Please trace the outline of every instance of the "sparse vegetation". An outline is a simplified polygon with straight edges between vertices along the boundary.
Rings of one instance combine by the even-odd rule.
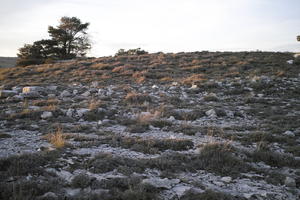
[[[55,147],[57,148],[61,148],[65,146],[66,144],[65,136],[63,132],[62,128],[59,127],[55,133],[51,133],[43,137],[46,139]]]

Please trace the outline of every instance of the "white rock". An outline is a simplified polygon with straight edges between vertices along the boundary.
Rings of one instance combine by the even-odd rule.
[[[76,110],[69,108],[66,113],[66,116],[71,117],[73,117],[74,111]]]
[[[294,179],[290,177],[286,177],[284,184],[288,187],[296,187],[296,183],[295,179]]]
[[[283,134],[287,136],[295,137],[294,136],[296,135],[291,131],[285,131]]]
[[[173,87],[174,86],[178,86],[179,85],[178,82],[172,82]]]
[[[41,116],[42,119],[47,119],[52,117],[53,116],[52,112],[50,112],[46,111],[42,113]]]
[[[88,91],[87,91],[82,94],[80,95],[87,97],[91,95],[92,94]]]
[[[179,183],[181,181],[178,179],[171,179],[163,178],[165,179],[157,178],[147,178],[149,179],[145,179],[141,182],[144,184],[148,184],[153,186],[157,188],[160,188],[171,189],[174,185]]]
[[[31,110],[38,111],[36,110],[40,110],[40,107],[38,106],[29,106],[28,108]]]
[[[258,97],[261,98],[265,95],[262,94],[257,94]]]
[[[33,92],[27,92],[19,94],[25,98],[38,98],[42,96],[36,91],[31,91]]]
[[[22,87],[18,87],[16,86],[12,88],[12,90],[18,92],[16,93],[21,93],[23,88]]]
[[[227,177],[223,177],[222,176],[221,181],[228,183],[230,183],[232,181],[232,177],[226,176]]]
[[[86,113],[90,111],[91,110],[83,108],[81,109],[76,110],[78,116],[81,117]]]
[[[185,194],[185,192],[191,189],[191,187],[182,185],[179,185],[172,188],[172,190],[176,193],[177,197],[180,197]]]
[[[55,89],[56,91],[58,87],[56,86],[47,86],[46,88],[49,90],[55,91]]]
[[[14,96],[18,94],[16,91],[10,90],[0,90],[0,98],[4,98]]]
[[[78,90],[76,89],[74,90],[73,91],[74,96],[75,95],[78,94]]]
[[[197,89],[199,87],[197,85],[193,84],[190,89]]]
[[[91,87],[94,87],[95,88],[99,86],[99,82],[95,81],[91,83]]]
[[[66,188],[65,190],[67,195],[70,196],[74,196],[78,195],[81,191],[81,189],[79,188],[74,189],[70,188]]]
[[[213,118],[217,117],[217,115],[214,109],[211,109],[205,112],[205,113],[209,118]]]
[[[170,116],[168,119],[168,120],[173,121],[175,120],[174,116]]]
[[[294,60],[289,60],[285,62],[287,62],[287,64],[293,64],[294,62]]]
[[[59,95],[62,97],[70,97],[71,95],[71,93],[69,91],[65,90]]]
[[[55,98],[57,96],[54,94],[48,94],[48,97],[51,98]]]
[[[42,196],[40,197],[43,199],[57,199],[58,198],[56,194],[52,192],[48,192],[46,193]]]
[[[152,88],[153,89],[157,89],[160,88],[156,85],[153,85]]]

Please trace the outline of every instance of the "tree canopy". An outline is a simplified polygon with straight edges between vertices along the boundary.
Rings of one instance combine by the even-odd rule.
[[[39,64],[44,63],[48,59],[71,59],[76,57],[85,56],[86,52],[91,48],[91,45],[86,31],[88,30],[89,23],[82,23],[81,20],[75,17],[65,17],[60,18],[60,23],[57,27],[49,26],[48,31],[51,39],[44,39],[37,41],[32,44],[26,44],[21,48],[19,49],[17,65]]]
[[[297,41],[299,41],[300,43],[300,35],[298,36],[297,37]]]

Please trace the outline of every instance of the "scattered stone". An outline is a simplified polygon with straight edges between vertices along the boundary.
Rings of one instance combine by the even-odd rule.
[[[67,116],[71,118],[73,117],[75,110],[71,108],[69,108],[66,113],[66,117]]]
[[[152,88],[153,89],[157,89],[160,88],[156,85],[153,85]]]
[[[71,95],[71,93],[69,91],[65,90],[59,95],[62,97],[70,97]]]
[[[5,98],[14,96],[18,94],[16,91],[12,90],[0,90],[0,98]]]
[[[46,89],[50,90],[55,91],[57,90],[58,86],[47,86]]]
[[[82,94],[80,95],[87,97],[91,95],[92,94],[88,91],[87,91]]]
[[[190,89],[197,89],[198,87],[198,86],[194,84],[195,85],[192,85]]]
[[[175,117],[173,116],[171,116],[167,119],[170,121],[174,121],[175,119]]]
[[[284,180],[284,184],[288,187],[296,187],[296,183],[295,179],[294,179],[290,177],[286,177],[285,182]]]
[[[210,118],[216,118],[217,116],[216,111],[213,109],[211,109],[205,112],[205,114]]]
[[[78,117],[81,117],[86,113],[90,111],[91,110],[83,108],[81,109],[76,110]]]
[[[222,181],[226,183],[230,183],[232,181],[232,177],[226,176],[227,177],[222,177],[221,180]]]
[[[42,96],[38,93],[40,92],[33,91],[32,92],[28,92],[24,93],[24,92],[20,94],[25,98],[32,99],[36,98],[40,98]]]
[[[287,130],[289,131],[285,131],[283,134],[287,136],[294,137],[295,137],[295,134],[291,131]]]
[[[163,178],[165,179],[157,178],[147,178],[149,179],[145,179],[141,182],[144,184],[148,184],[152,186],[157,188],[170,189],[176,184],[177,184],[181,181],[178,179],[173,179]]]
[[[176,193],[177,197],[179,197],[183,196],[186,192],[190,190],[192,188],[189,186],[182,185],[178,185],[172,188],[172,190]]]
[[[52,117],[53,116],[52,112],[50,112],[46,111],[42,113],[41,116],[42,119],[47,119]]]
[[[288,62],[286,63],[292,65],[294,62],[294,60],[289,60],[285,62]]]
[[[48,192],[43,195],[37,198],[40,199],[44,199],[42,200],[46,199],[49,200],[47,199],[51,200],[55,200],[59,198],[58,197],[55,193],[51,192]]]

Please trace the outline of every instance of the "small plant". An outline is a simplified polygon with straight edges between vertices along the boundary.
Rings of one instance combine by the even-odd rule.
[[[58,127],[56,132],[51,134],[46,135],[45,138],[46,139],[54,146],[57,148],[61,148],[65,146],[66,143],[65,138],[65,134],[64,136],[62,128]]]
[[[143,104],[145,102],[151,102],[151,97],[149,95],[145,94],[140,94],[133,92],[131,92],[127,94],[125,98],[125,101],[131,104]]]

